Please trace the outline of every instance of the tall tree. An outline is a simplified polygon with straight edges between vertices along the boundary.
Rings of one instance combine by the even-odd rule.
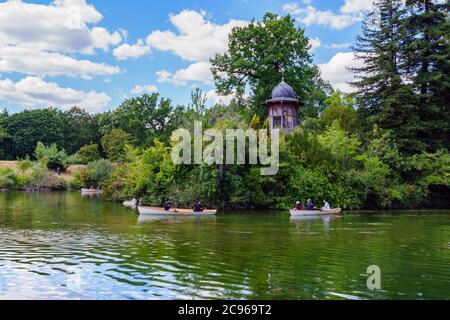
[[[450,135],[450,112],[449,108],[450,100],[450,21],[449,16],[450,2],[437,0],[407,0],[408,16],[405,20],[405,29],[406,33],[402,43],[404,47],[402,66],[415,94],[415,99],[414,103],[417,107],[418,116],[420,120],[417,137],[421,141],[426,144],[429,152],[444,147],[449,147]]]
[[[63,116],[67,126],[67,135],[66,133],[67,140],[65,148],[71,155],[76,152],[83,146],[91,144],[100,144],[101,134],[99,133],[98,116],[90,114],[83,109],[78,107],[74,107],[65,112]]]
[[[155,138],[165,141],[169,139],[172,132],[177,127],[177,119],[175,110],[170,99],[160,98],[158,94],[146,95],[139,97],[125,100],[117,109],[111,112],[104,114],[100,117],[100,129],[103,134],[109,133],[116,129],[120,129],[132,136],[133,144],[140,146],[148,146],[152,145]]]
[[[306,109],[314,113],[322,106],[326,96],[325,92],[328,88],[320,78],[318,68],[313,65],[311,55],[309,54],[310,44],[302,29],[295,26],[295,21],[290,15],[281,17],[271,13],[267,13],[260,22],[252,21],[248,26],[235,28],[230,35],[228,53],[218,54],[212,60],[212,71],[216,83],[217,91],[221,94],[227,95],[232,93],[243,94],[247,88],[251,89],[253,104],[256,113],[261,116],[265,116],[266,111],[263,105],[265,101],[270,98],[271,91],[282,80],[282,72],[285,71],[285,79],[294,89]]]
[[[36,145],[40,141],[46,145],[50,145],[54,143],[59,147],[64,148],[66,139],[65,135],[66,131],[65,125],[61,111],[50,108],[49,109],[27,110],[14,114],[10,115],[4,124],[4,128],[10,136],[11,145],[9,149],[9,157],[14,159],[18,157],[22,158],[28,155],[32,155]]]
[[[9,159],[8,154],[8,150],[10,147],[10,143],[8,143],[9,141],[10,136],[7,131],[4,127],[5,126],[8,119],[9,115],[8,111],[5,109],[0,114],[0,160],[7,160]]]
[[[400,67],[401,61],[401,44],[405,33],[403,23],[406,14],[401,0],[377,0],[375,4],[375,10],[368,14],[367,18],[362,27],[362,35],[357,36],[357,43],[354,48],[357,58],[363,62],[363,66],[359,68],[349,68],[357,74],[357,80],[352,83],[356,88],[359,107],[359,113],[363,121],[369,123],[368,131],[372,125],[377,125],[382,128],[394,130],[399,146],[404,147],[404,151],[416,151],[422,149],[423,145],[417,142],[414,132],[420,126],[415,107],[412,103],[412,93],[408,86],[403,81]]]

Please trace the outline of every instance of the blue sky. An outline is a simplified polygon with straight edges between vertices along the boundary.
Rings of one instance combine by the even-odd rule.
[[[227,101],[228,97],[220,97],[215,94],[208,63],[209,58],[216,53],[226,50],[228,34],[232,27],[244,25],[253,18],[259,20],[268,11],[283,15],[289,13],[297,19],[298,26],[304,28],[313,46],[314,62],[320,66],[324,78],[343,91],[349,91],[350,87],[345,82],[352,79],[345,67],[354,63],[350,46],[359,32],[364,14],[370,9],[372,0],[315,0],[279,1],[271,0],[163,1],[131,0],[127,1],[91,0],[21,1],[0,1],[0,107],[16,112],[25,108],[54,106],[66,109],[73,105],[80,105],[92,113],[116,108],[123,99],[155,91],[179,104],[188,103],[192,88],[199,87],[208,94],[211,103],[218,100]]]

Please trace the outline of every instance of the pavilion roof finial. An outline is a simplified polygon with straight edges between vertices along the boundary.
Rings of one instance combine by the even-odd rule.
[[[285,72],[284,68],[281,69],[282,75],[282,82],[285,82]]]

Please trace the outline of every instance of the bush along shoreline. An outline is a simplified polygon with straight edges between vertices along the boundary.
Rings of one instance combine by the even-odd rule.
[[[368,143],[364,145],[357,134],[349,134],[335,121],[320,133],[306,123],[290,135],[282,135],[280,147],[280,172],[274,176],[261,176],[259,165],[174,165],[171,157],[172,143],[155,140],[153,146],[146,148],[137,148],[129,144],[122,145],[114,155],[116,162],[91,155],[88,159],[76,153],[79,165],[70,164],[75,156],[69,156],[55,145],[47,146],[39,142],[35,148],[34,161],[27,159],[15,162],[15,168],[0,167],[0,190],[49,191],[79,190],[83,188],[103,188],[106,200],[120,201],[138,198],[146,205],[160,205],[163,198],[169,197],[178,206],[189,206],[198,199],[207,205],[227,209],[286,209],[298,200],[303,202],[310,197],[317,203],[326,198],[334,206],[349,210],[358,209],[388,209],[449,208],[447,195],[450,187],[450,155],[446,150],[405,157],[398,152],[395,142],[389,133],[379,128],[375,128]],[[246,128],[255,127],[265,130],[255,117]],[[224,124],[216,127],[236,126],[232,124]]]

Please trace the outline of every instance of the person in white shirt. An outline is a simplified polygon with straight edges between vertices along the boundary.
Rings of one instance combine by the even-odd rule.
[[[324,207],[322,209],[323,211],[327,211],[331,210],[331,207],[329,203],[325,200],[324,201]]]

